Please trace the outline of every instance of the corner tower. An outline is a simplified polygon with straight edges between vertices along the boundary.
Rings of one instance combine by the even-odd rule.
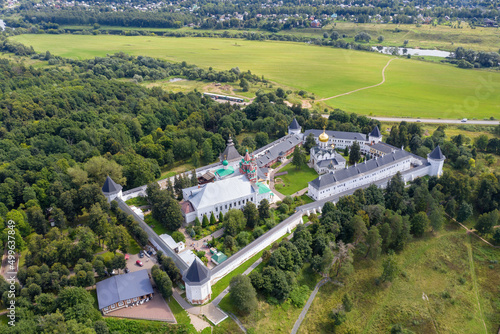
[[[299,135],[301,132],[301,127],[297,121],[295,117],[288,127],[288,134],[294,134]]]
[[[443,172],[442,169],[443,169],[444,161],[446,158],[443,154],[439,146],[439,144],[427,157],[428,162],[431,164],[429,172],[430,177],[431,176],[441,176]]]
[[[183,276],[183,280],[185,284],[186,290],[186,296],[188,301],[192,304],[203,304],[209,301],[211,297],[210,272],[207,267],[200,263],[202,261],[195,259],[189,268]]]
[[[122,194],[122,186],[116,183],[111,179],[109,175],[108,175],[102,188],[102,192],[109,202],[113,201],[116,198],[121,198]]]
[[[379,126],[375,126],[372,131],[368,136],[368,139],[370,144],[375,144],[380,142],[381,140],[382,142],[382,135],[378,127]]]

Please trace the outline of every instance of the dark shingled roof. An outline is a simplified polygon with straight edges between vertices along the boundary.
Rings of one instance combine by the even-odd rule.
[[[117,302],[142,296],[154,293],[146,268],[142,270],[121,275],[117,275],[99,282],[97,282],[96,287],[99,309],[102,309]]]
[[[378,127],[379,126],[375,126],[375,127],[369,135],[369,136],[376,137],[382,137],[382,136]]]
[[[191,265],[185,274],[183,279],[186,284],[193,285],[201,285],[209,281],[210,277],[210,273],[208,268],[202,264],[200,262],[197,258]]]
[[[340,139],[349,140],[366,141],[366,135],[361,133],[351,132],[338,131],[326,130],[326,134],[331,138],[335,138]],[[323,130],[311,129],[304,131],[304,138],[305,138],[310,134],[308,133],[313,133],[314,136],[317,137],[322,133],[323,133]]]
[[[357,177],[361,174],[367,173],[384,166],[409,157],[411,154],[403,150],[399,150],[376,159],[372,159],[357,165],[353,166],[320,176],[309,183],[312,186],[317,189],[321,189],[346,180],[353,177]]]
[[[289,126],[290,129],[296,130],[301,128],[299,124],[296,119],[295,117]]]
[[[427,156],[432,159],[439,160],[445,159],[445,156],[443,155],[439,145]]]
[[[242,158],[243,157],[239,154],[234,145],[232,138],[230,137],[228,141],[227,146],[223,153],[222,153],[220,157],[221,161],[226,160],[230,161],[238,159],[238,160]]]
[[[385,153],[387,154],[392,152],[396,148],[385,143],[381,142],[374,144],[369,146],[369,147],[381,152]]]
[[[116,193],[122,190],[122,186],[114,182],[108,175],[102,188],[102,192],[105,193]]]
[[[287,152],[294,147],[298,145],[302,142],[301,138],[297,135],[289,135],[282,141],[266,150],[264,155],[262,155],[255,160],[259,168],[265,166],[270,163],[269,162],[273,161],[282,156]]]

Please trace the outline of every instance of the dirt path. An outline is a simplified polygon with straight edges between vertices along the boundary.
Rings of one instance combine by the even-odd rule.
[[[394,58],[390,59],[382,70],[382,80],[380,83],[373,85],[361,88],[348,92],[344,93],[334,96],[321,99],[315,101],[324,101],[328,100],[347,95],[363,90],[376,87],[381,85],[385,83],[386,78],[385,77],[385,71],[389,65],[393,60],[397,59],[399,58]]]
[[[331,280],[328,277],[327,278],[323,278],[315,287],[304,307],[300,314],[298,319],[294,325],[293,330],[292,328],[291,334],[296,334],[310,307],[320,287]]]
[[[470,242],[467,246],[468,253],[469,257],[469,261],[471,274],[474,290],[478,306],[479,314],[481,320],[483,324],[485,329],[485,333],[488,333],[487,327],[485,323],[481,308],[478,289],[477,278],[475,272],[474,262],[472,252],[472,240],[470,234],[469,237],[469,242]]]

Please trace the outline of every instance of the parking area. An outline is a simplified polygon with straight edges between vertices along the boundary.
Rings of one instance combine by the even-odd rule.
[[[138,254],[131,255],[133,254],[129,254],[129,258],[127,261],[127,268],[132,272],[138,271],[143,269],[147,269],[150,271],[153,265],[157,264],[156,256],[151,256],[151,259],[146,256],[140,259]],[[141,267],[135,263],[138,259],[142,262],[143,266]]]
[[[172,323],[176,323],[176,320],[173,314],[168,305],[159,292],[155,289],[154,293],[154,297],[149,301],[137,306],[132,306],[117,310],[109,313],[105,316],[114,317],[138,319],[152,320],[163,321]]]

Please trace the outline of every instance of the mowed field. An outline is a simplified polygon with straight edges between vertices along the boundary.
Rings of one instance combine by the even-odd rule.
[[[243,71],[247,70],[283,85],[314,93],[317,99],[329,97],[379,83],[382,79],[382,69],[392,57],[375,53],[320,47],[299,43],[264,41],[248,41],[239,39],[173,38],[139,36],[135,37],[100,35],[20,35],[12,38],[17,42],[33,46],[37,52],[49,51],[53,54],[65,57],[81,59],[110,54],[121,51],[135,55],[144,55],[179,62],[183,61],[203,67],[225,70],[238,66]],[[479,118],[500,117],[500,73],[483,71],[458,69],[451,66],[405,59],[397,59],[390,64],[385,73],[386,81],[383,85],[326,101],[331,106],[362,114],[384,116],[402,116],[444,118]]]

